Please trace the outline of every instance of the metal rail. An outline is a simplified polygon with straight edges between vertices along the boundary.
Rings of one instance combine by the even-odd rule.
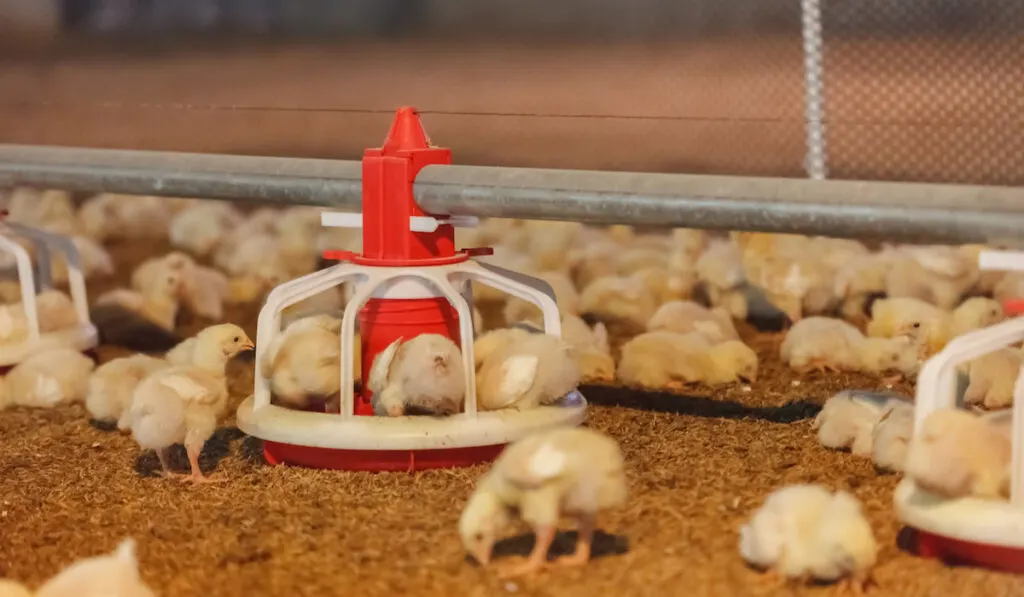
[[[429,212],[492,217],[565,220],[596,224],[621,224],[813,234],[841,237],[884,238],[909,242],[993,242],[1024,246],[1024,188],[767,178],[458,166],[429,166],[420,173],[415,184],[415,198]],[[83,191],[249,200],[323,206],[341,210],[358,210],[361,198],[361,163],[346,161],[7,145],[0,145],[0,186],[22,185]]]

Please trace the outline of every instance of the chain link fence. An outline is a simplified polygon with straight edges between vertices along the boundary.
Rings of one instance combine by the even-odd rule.
[[[1024,184],[1024,3],[1019,0],[822,0],[824,126],[828,172],[830,178],[1016,185]]]

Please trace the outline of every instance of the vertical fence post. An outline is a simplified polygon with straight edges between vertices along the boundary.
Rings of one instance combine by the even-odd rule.
[[[805,159],[805,166],[808,175],[811,179],[822,180],[827,176],[826,144],[824,118],[823,76],[823,50],[821,8],[821,0],[801,0],[802,28],[804,63],[805,97],[805,117],[807,152]]]

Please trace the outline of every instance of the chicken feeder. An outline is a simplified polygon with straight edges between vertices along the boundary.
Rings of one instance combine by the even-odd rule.
[[[11,257],[5,260],[4,274],[16,274],[20,289],[20,296],[27,322],[27,337],[23,341],[0,344],[0,367],[12,366],[38,352],[56,348],[70,348],[80,351],[92,350],[98,343],[98,331],[90,320],[84,275],[79,252],[73,242],[64,236],[9,221],[4,213],[0,222],[0,251]],[[67,266],[70,295],[79,324],[65,329],[41,332],[35,297],[38,291],[53,289],[50,267],[54,250],[62,256]],[[15,239],[31,242],[34,248],[35,263],[26,248]]]
[[[973,498],[946,499],[921,489],[908,477],[897,486],[894,498],[897,516],[916,532],[917,551],[921,556],[1015,572],[1024,572],[1024,405],[1024,376],[1018,375],[1012,410],[1012,457],[1009,501]],[[915,417],[915,432],[920,429],[926,418],[935,411],[956,406],[956,366],[1007,346],[1024,341],[1024,318],[1011,318],[1005,322],[958,337],[925,364],[919,376],[916,392]],[[984,251],[980,258],[981,269],[1024,270],[1024,253]],[[988,416],[1007,416],[1005,412]]]
[[[451,150],[431,146],[414,108],[400,108],[383,147],[367,150],[363,157],[362,214],[323,212],[323,226],[363,228],[363,254],[326,250],[324,257],[340,263],[281,285],[270,292],[258,318],[254,393],[237,409],[238,428],[264,441],[264,454],[268,463],[348,470],[415,470],[472,465],[494,459],[507,444],[541,429],[581,424],[587,403],[576,391],[554,405],[521,410],[477,411],[474,371],[471,282],[477,282],[538,305],[542,312],[545,333],[561,336],[560,316],[551,286],[541,280],[473,260],[475,256],[493,254],[490,248],[455,249],[454,227],[475,225],[475,218],[427,214],[413,200],[413,182],[424,165],[451,164]],[[340,413],[293,410],[272,404],[269,384],[261,368],[262,354],[280,332],[281,312],[289,306],[345,282],[355,287],[343,314],[341,330]],[[375,356],[400,337],[407,339],[423,333],[438,333],[451,339],[460,347],[467,378],[464,411],[453,416],[373,416],[369,389],[354,393],[353,351],[361,350],[362,379],[367,379]],[[355,346],[356,316],[359,320],[361,346]]]

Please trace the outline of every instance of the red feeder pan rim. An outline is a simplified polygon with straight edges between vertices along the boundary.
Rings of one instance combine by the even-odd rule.
[[[1018,298],[1016,299],[1010,299],[1003,301],[1003,307],[1004,311],[1007,315],[1014,316],[1024,314],[1024,298]]]
[[[1014,573],[1024,573],[1024,549],[993,544],[974,542],[951,538],[911,527],[916,536],[914,541],[916,553],[922,557],[939,559],[952,564],[965,564]]]

